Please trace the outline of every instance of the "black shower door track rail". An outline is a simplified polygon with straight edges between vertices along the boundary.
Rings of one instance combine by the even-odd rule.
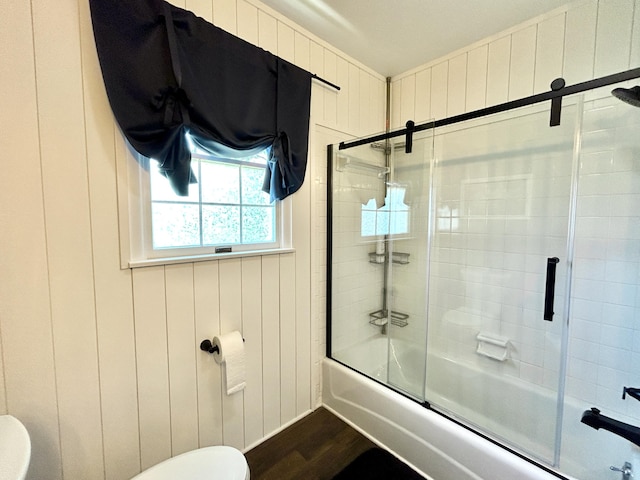
[[[411,121],[407,122],[406,128],[348,142],[340,142],[338,149],[343,150],[375,142],[406,135],[409,145],[413,133],[454,124],[506,111],[551,100],[551,126],[559,124],[562,97],[583,92],[633,79],[640,78],[640,67],[613,74],[569,86],[564,87],[565,81],[561,78],[554,80],[551,84],[552,91],[542,93],[469,112],[438,120],[416,125]]]

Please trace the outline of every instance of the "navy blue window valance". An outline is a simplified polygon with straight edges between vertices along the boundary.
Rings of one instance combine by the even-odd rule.
[[[195,182],[190,166],[191,156],[187,135],[200,147],[226,157],[246,156],[270,146],[271,154],[266,173],[264,190],[270,193],[272,200],[280,200],[299,189],[303,183],[307,160],[311,81],[310,73],[225,31],[186,11],[161,0],[90,0],[92,21],[98,54],[109,101],[119,126],[134,149],[145,156],[156,160],[178,195],[187,195],[189,183]]]

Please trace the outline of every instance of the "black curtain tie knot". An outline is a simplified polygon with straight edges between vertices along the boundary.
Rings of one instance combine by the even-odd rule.
[[[164,109],[164,122],[165,128],[177,124],[190,125],[189,109],[192,107],[191,103],[184,89],[174,86],[168,86],[161,90],[153,97],[152,102],[153,107],[158,111]],[[175,116],[177,106],[177,111],[180,115],[177,119]]]

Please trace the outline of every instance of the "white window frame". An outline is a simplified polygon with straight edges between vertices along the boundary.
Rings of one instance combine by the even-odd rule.
[[[292,203],[291,196],[276,202],[276,230],[277,242],[270,244],[259,244],[231,245],[232,252],[216,253],[215,246],[207,247],[188,247],[153,249],[151,226],[151,198],[149,172],[148,168],[142,168],[149,161],[126,145],[126,140],[123,138],[116,153],[118,176],[118,200],[120,239],[121,268],[125,269],[139,267],[221,259],[221,258],[277,254],[293,252],[292,241]]]

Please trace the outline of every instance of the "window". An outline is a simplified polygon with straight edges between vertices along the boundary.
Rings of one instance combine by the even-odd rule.
[[[190,185],[188,197],[177,196],[171,188],[168,181],[159,171],[156,162],[152,160],[150,172],[152,240],[154,249],[214,246],[232,246],[252,244],[263,244],[271,246],[276,242],[276,205],[269,203],[269,194],[262,191],[262,186],[268,151],[266,150],[259,154],[242,160],[220,160],[200,154],[193,155],[191,165],[199,182]]]
[[[362,205],[361,210],[361,237],[385,235],[400,235],[409,233],[409,208],[404,202],[406,187],[399,184],[387,184],[387,194],[385,198],[385,203],[382,207],[377,208],[376,199],[370,199],[366,205]]]
[[[127,261],[123,258],[123,268],[160,263],[175,263],[181,261],[192,261],[195,257],[208,258],[214,255],[230,255],[277,252],[290,247],[289,200],[270,203],[269,194],[261,191],[270,148],[249,157],[236,159],[218,158],[193,147],[191,166],[198,183],[190,184],[188,196],[177,196],[171,187],[167,178],[161,173],[155,160],[139,157],[137,162],[130,159],[129,178],[135,178],[129,191],[129,210],[130,250]]]

